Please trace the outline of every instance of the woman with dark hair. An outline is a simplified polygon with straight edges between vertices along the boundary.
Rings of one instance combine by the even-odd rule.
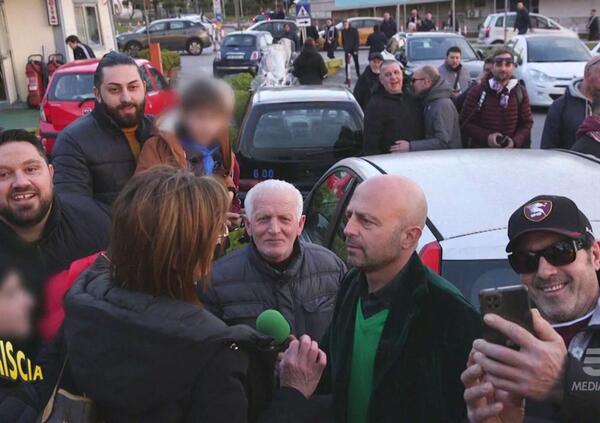
[[[315,42],[313,38],[307,38],[303,48],[299,56],[293,61],[293,75],[297,77],[301,85],[321,85],[328,73],[328,69],[320,53],[317,51]]]

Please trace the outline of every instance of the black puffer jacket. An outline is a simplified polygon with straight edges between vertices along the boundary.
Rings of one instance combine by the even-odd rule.
[[[214,264],[212,272],[212,287],[205,293],[198,293],[208,309],[229,324],[245,324],[254,327],[256,318],[263,311],[270,308],[279,310],[290,324],[293,333],[297,336],[307,334],[318,341],[325,331],[330,321],[339,285],[346,271],[344,263],[332,252],[315,244],[297,242],[292,260],[284,271],[276,270],[262,258],[253,243],[224,257]]]
[[[57,192],[62,193],[74,193],[94,198],[108,212],[112,203],[126,182],[133,176],[136,166],[136,160],[121,128],[106,114],[104,106],[97,103],[93,111],[89,114],[80,118],[63,130],[59,135],[52,154],[52,163],[55,169],[54,181]],[[136,132],[136,137],[143,144],[150,136],[152,118],[145,115]]]
[[[299,79],[300,84],[305,85],[321,85],[323,80],[328,75],[328,70],[323,58],[317,50],[313,47],[309,47],[305,46],[299,56],[295,59],[293,64],[294,68],[293,74]]]

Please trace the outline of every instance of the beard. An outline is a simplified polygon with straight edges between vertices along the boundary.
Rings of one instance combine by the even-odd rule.
[[[11,207],[9,202],[0,206],[0,218],[12,226],[16,227],[27,228],[32,227],[40,223],[47,215],[52,205],[52,193],[48,196],[43,196],[38,189],[34,189],[35,192],[39,200],[37,207],[33,206],[23,206]],[[9,193],[9,199],[14,193],[26,191],[21,189],[22,190],[14,190]],[[32,188],[28,188],[27,191],[31,192]]]
[[[123,102],[115,107],[108,106],[104,100],[100,103],[106,112],[120,128],[131,128],[137,126],[143,119],[145,108],[145,97],[140,103],[130,102]],[[123,114],[123,110],[129,107],[135,107],[135,113],[127,115]]]

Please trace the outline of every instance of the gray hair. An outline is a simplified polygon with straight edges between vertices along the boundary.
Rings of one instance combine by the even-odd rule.
[[[433,82],[435,83],[439,78],[440,76],[439,72],[437,68],[431,65],[425,65],[419,68],[418,67],[418,71],[422,72],[425,76]]]
[[[380,68],[382,72],[383,70],[383,69],[390,66],[395,65],[399,66],[402,71],[403,67],[401,63],[393,59],[386,59],[388,60],[384,60]]]
[[[259,183],[249,190],[246,195],[244,203],[245,207],[245,212],[248,219],[251,219],[253,215],[255,204],[258,198],[266,196],[272,196],[278,194],[291,194],[295,196],[296,210],[295,210],[297,219],[300,219],[303,213],[303,197],[299,190],[291,184],[282,180],[270,179]]]

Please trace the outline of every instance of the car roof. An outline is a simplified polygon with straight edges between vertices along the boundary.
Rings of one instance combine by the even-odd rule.
[[[94,73],[98,65],[100,58],[95,58],[93,59],[76,60],[67,63],[61,66],[57,69],[56,73]],[[137,58],[139,59],[134,59],[137,65],[140,66],[149,63],[147,59],[141,59]]]
[[[501,13],[494,13],[487,15],[493,17],[497,17],[504,16],[505,13],[503,12],[499,12]],[[550,19],[548,16],[541,14],[533,12],[530,12],[529,15],[534,16],[541,16]],[[506,13],[508,14],[506,15],[516,15],[516,11],[510,11]]]
[[[263,34],[267,34],[268,32],[269,31],[251,30],[241,30],[239,31],[233,31],[227,34],[226,33],[226,37],[232,35],[252,35],[257,36]]]
[[[259,89],[253,96],[253,105],[259,104],[276,103],[290,103],[320,101],[334,102],[339,101],[345,102],[349,101],[354,102],[354,98],[351,92],[346,88],[342,86],[337,87],[335,86],[296,86],[292,87],[271,87]]]
[[[462,35],[450,32],[416,32],[412,33],[400,32],[395,34],[402,37],[411,38],[446,38],[451,37],[467,39]]]
[[[512,38],[521,38],[525,39],[536,38],[561,38],[572,39],[574,38],[579,39],[578,37],[574,37],[564,32],[558,32],[556,33],[541,33],[525,34],[517,35]]]
[[[257,25],[272,22],[280,22],[291,23],[296,24],[296,21],[291,19],[268,19],[270,20],[265,20],[254,23],[251,27]]]
[[[428,216],[444,239],[448,239],[506,228],[509,216],[520,206],[535,196],[543,194],[566,196],[573,199],[590,220],[600,222],[600,197],[594,194],[594,188],[600,185],[600,161],[589,156],[583,156],[572,152],[552,150],[508,150],[471,149],[416,152],[405,154],[392,154],[346,159],[339,162],[334,166],[348,166],[364,178],[383,173],[405,176],[419,184],[425,191],[429,205]]]

